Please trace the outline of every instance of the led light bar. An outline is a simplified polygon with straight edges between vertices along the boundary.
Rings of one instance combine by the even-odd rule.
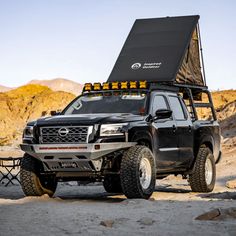
[[[104,90],[109,90],[110,88],[110,84],[109,83],[105,83],[104,81],[102,88]]]
[[[129,85],[130,89],[136,89],[137,87],[137,81],[130,81]]]
[[[92,84],[90,83],[85,83],[84,88],[83,90],[86,91],[91,91],[92,89]]]
[[[140,81],[139,84],[139,88],[142,89],[146,89],[147,87],[147,81]]]
[[[120,88],[123,89],[128,89],[128,82],[127,81],[125,82],[121,82],[120,84]]]
[[[148,86],[147,81],[138,81],[140,82],[134,81],[129,81],[131,82],[125,81],[121,81],[123,82],[104,82],[101,86],[101,83],[95,83],[93,84],[89,83],[85,83],[83,90],[84,92],[87,91],[87,92],[92,91],[110,90],[120,90],[137,89],[147,89]]]
[[[112,82],[112,83],[111,86],[112,84],[112,89],[119,89],[119,82]]]
[[[96,90],[101,90],[101,84],[99,83],[94,83],[93,85],[93,89]]]

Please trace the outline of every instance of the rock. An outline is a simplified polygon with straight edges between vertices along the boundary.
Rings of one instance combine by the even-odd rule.
[[[113,220],[104,220],[100,222],[100,225],[107,227],[111,227],[110,228],[113,226],[114,222]]]
[[[149,198],[149,201],[155,201],[155,198]]]
[[[221,214],[226,220],[226,218],[231,219],[236,219],[236,208],[232,207],[233,208],[230,208],[222,210],[222,214]]]
[[[194,219],[196,220],[205,220],[220,221],[235,220],[236,218],[236,208],[234,207],[230,207],[232,208],[220,209],[215,209],[199,216]]]
[[[141,225],[152,225],[155,221],[153,219],[146,217],[142,218],[138,221]]]
[[[213,220],[219,216],[220,216],[221,212],[220,213],[220,209],[215,209],[211,211],[210,211],[199,216],[194,219],[197,220]]]
[[[52,200],[52,198],[47,194],[43,194],[43,195],[38,197],[39,199],[44,200]]]
[[[236,180],[230,180],[232,181],[227,181],[226,186],[227,188],[234,189],[236,188]]]

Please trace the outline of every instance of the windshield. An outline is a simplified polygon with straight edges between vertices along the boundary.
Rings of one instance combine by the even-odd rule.
[[[146,94],[140,93],[133,94],[127,93],[116,93],[106,92],[108,93],[93,94],[89,94],[81,96],[74,100],[74,102],[65,109],[63,113],[66,115],[75,114],[80,114],[101,113],[131,113],[137,115],[143,115],[145,110]]]

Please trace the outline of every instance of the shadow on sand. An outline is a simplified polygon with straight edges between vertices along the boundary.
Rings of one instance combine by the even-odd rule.
[[[196,195],[202,198],[208,198],[219,199],[226,200],[224,199],[236,200],[236,192],[230,192],[224,191],[226,192],[216,193],[197,194],[199,195]]]
[[[166,186],[158,186],[155,188],[155,192],[159,192],[174,193],[178,193],[176,194],[181,193],[189,193],[192,191],[188,189],[174,188],[170,186],[172,185],[168,185]]]
[[[69,195],[63,194],[64,195],[59,194],[55,196],[63,200],[78,201],[92,201],[110,203],[119,203],[125,200],[127,198],[123,195],[119,194],[115,194],[103,192],[99,192],[101,193],[81,193]]]

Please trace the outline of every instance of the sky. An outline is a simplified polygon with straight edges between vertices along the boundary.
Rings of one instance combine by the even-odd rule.
[[[164,0],[111,0],[42,0],[38,1],[16,0],[0,0],[0,85],[15,87],[25,84],[34,79],[43,79],[66,78],[80,83],[91,82],[103,82],[107,80],[127,36],[135,20],[141,18],[150,18],[170,16],[193,15],[200,14],[200,25],[206,74],[207,85],[211,90],[224,89],[236,89],[236,1],[232,0]]]

